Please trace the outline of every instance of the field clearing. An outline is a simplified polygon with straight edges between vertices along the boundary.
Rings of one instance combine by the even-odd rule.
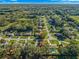
[[[79,16],[71,16],[69,17],[77,23],[79,23]]]

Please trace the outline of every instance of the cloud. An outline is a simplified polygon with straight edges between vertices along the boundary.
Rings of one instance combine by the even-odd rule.
[[[67,0],[61,0],[64,1],[69,1]]]
[[[79,1],[79,0],[68,0],[71,1]]]
[[[18,1],[16,0],[9,0],[12,1]]]

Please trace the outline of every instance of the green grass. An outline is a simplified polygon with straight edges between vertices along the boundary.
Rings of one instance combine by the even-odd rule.
[[[59,44],[58,40],[50,40],[51,44]]]
[[[69,17],[77,23],[79,23],[79,16],[71,16]]]
[[[35,44],[35,41],[31,40],[28,40],[28,43]]]

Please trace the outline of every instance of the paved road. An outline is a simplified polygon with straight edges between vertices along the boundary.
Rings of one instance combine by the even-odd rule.
[[[50,41],[52,38],[51,34],[50,34],[47,24],[48,26],[47,20],[46,22],[45,16],[43,19],[46,31],[47,31],[48,39],[47,40],[49,44],[50,45],[51,45]]]

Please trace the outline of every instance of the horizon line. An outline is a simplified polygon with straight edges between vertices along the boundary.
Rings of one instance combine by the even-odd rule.
[[[79,4],[79,1],[74,1],[76,2],[73,1],[71,2],[0,2],[0,4]]]

